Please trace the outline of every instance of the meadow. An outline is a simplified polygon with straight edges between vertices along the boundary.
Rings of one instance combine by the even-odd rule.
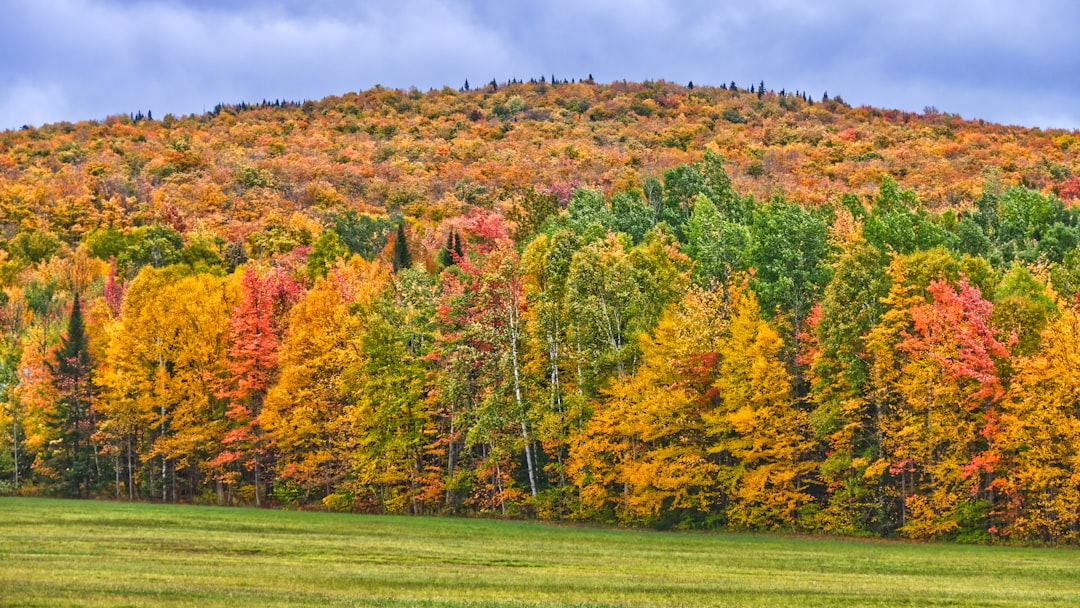
[[[0,503],[0,605],[9,606],[625,606],[1080,606],[1080,555],[1076,550],[905,543],[730,533],[709,534],[570,527],[531,522],[419,517],[367,516],[331,513],[19,498],[1,498]]]

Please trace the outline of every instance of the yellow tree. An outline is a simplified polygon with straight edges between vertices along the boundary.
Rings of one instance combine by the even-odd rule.
[[[108,331],[109,342],[98,382],[102,392],[101,407],[108,420],[105,430],[113,447],[127,451],[129,485],[144,483],[150,495],[167,501],[193,495],[201,488],[209,471],[209,463],[221,449],[224,424],[225,401],[216,395],[216,389],[226,378],[228,315],[236,299],[236,286],[225,278],[203,274],[187,275],[182,267],[144,268],[133,280],[124,303],[120,323]]]
[[[1080,312],[1075,304],[1065,307],[1060,317],[1043,330],[1041,349],[1018,362],[1008,397],[1002,404],[1001,431],[998,446],[1003,462],[1004,486],[1007,507],[1001,509],[1004,523],[1001,529],[990,531],[1010,536],[1056,542],[1075,542],[1080,539],[1080,413],[1076,406],[1080,399]]]
[[[349,472],[350,451],[353,446],[352,422],[344,411],[352,399],[341,385],[343,371],[360,360],[362,334],[359,316],[351,312],[351,307],[367,305],[384,287],[389,277],[389,270],[380,262],[369,263],[355,256],[348,262],[340,262],[323,278],[318,278],[313,286],[289,313],[288,331],[278,355],[279,381],[268,392],[258,420],[268,439],[282,486],[278,490],[278,499],[301,502],[330,495]]]
[[[730,524],[738,527],[771,529],[795,527],[800,524],[800,510],[814,502],[810,491],[816,466],[811,456],[814,447],[806,413],[798,408],[792,394],[792,379],[783,362],[783,341],[777,332],[761,317],[757,297],[745,287],[735,294],[729,335],[720,347],[721,363],[715,386],[720,404],[706,419],[708,432],[715,438],[711,450],[720,458],[720,484],[728,499],[726,515]]]
[[[581,493],[583,515],[659,525],[703,525],[719,500],[715,480],[720,469],[709,458],[705,418],[716,405],[712,386],[717,374],[719,344],[728,326],[721,290],[692,289],[679,303],[668,308],[652,333],[640,336],[641,361],[635,374],[625,382],[613,383],[584,429],[581,441],[572,448],[569,469]]]
[[[900,347],[914,333],[913,311],[925,309],[933,300],[928,286],[935,281],[958,282],[962,274],[971,286],[987,292],[992,282],[991,270],[984,260],[965,256],[957,260],[940,248],[892,257],[888,271],[890,282],[889,294],[881,302],[884,312],[865,340],[869,360],[864,397],[873,416],[878,454],[865,471],[866,483],[882,487],[880,504],[891,529],[907,526],[910,511],[907,500],[926,489],[916,489],[922,474],[911,450],[924,450],[915,447],[920,419],[915,413],[912,402],[921,384],[924,401],[935,391],[945,392],[944,383],[935,386],[934,361],[927,356],[912,356],[915,350]],[[944,528],[934,532],[926,530],[919,535],[946,533]],[[938,522],[952,530],[946,519]],[[919,381],[913,380],[913,374],[918,375]]]

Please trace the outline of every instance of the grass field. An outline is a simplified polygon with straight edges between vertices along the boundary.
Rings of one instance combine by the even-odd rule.
[[[367,516],[244,509],[12,498],[0,498],[0,605],[9,606],[589,606],[1080,606],[1080,552],[1070,549],[1036,549],[846,541],[743,534],[690,534],[565,527],[529,522]]]

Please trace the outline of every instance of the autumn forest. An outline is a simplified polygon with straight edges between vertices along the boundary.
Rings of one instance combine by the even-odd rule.
[[[717,87],[544,78],[429,91],[373,89],[318,101],[223,104],[206,114],[157,117],[150,112],[0,132],[0,493],[372,512],[579,520],[661,528],[782,530],[981,542],[1080,543],[1080,133],[996,125],[928,109],[920,113],[850,106],[839,97],[732,83]]]

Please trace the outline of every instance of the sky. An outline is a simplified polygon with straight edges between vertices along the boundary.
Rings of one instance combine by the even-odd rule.
[[[593,77],[599,82],[657,80],[712,85],[734,82],[743,88],[764,81],[767,88],[805,91],[814,97],[841,95],[847,103],[922,112],[926,108],[1008,124],[1080,130],[1080,3],[1069,0],[609,0],[352,0],[0,0],[0,130],[150,111],[156,117],[205,112],[218,104],[280,99],[302,101],[381,86],[420,90],[544,76],[562,79]]]

